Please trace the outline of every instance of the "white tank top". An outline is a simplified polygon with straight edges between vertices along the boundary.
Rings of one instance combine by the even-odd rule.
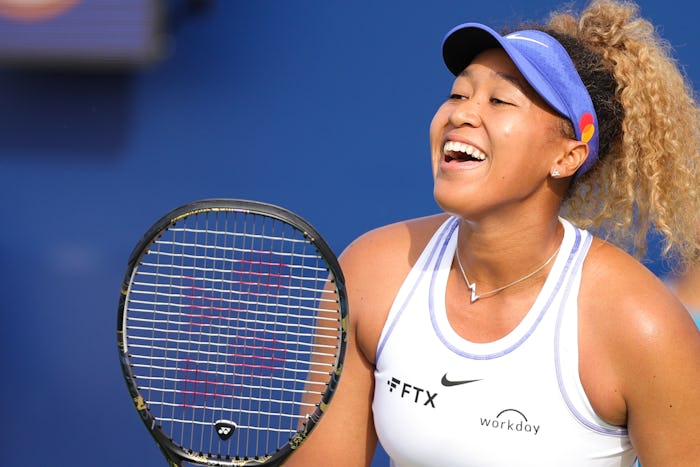
[[[459,336],[451,327],[446,317],[445,292],[457,239],[458,219],[450,218],[439,228],[401,287],[388,316],[378,344],[373,405],[374,420],[379,439],[395,467],[432,466],[459,466],[616,467],[633,465],[636,457],[625,428],[607,424],[595,414],[580,382],[578,368],[577,301],[583,263],[593,236],[561,218],[565,231],[562,245],[544,285],[528,314],[512,332],[497,341],[486,343],[473,343]]]

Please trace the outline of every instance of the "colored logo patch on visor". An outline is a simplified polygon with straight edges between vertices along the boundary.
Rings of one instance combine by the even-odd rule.
[[[594,118],[591,113],[585,112],[579,120],[579,128],[581,136],[581,141],[586,143],[590,141],[593,136],[595,132]]]

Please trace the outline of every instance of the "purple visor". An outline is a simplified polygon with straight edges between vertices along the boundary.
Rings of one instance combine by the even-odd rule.
[[[577,171],[577,175],[581,175],[590,169],[597,159],[599,146],[598,125],[597,117],[589,94],[568,54],[561,44],[551,36],[543,32],[534,30],[524,30],[502,36],[487,26],[477,23],[464,23],[452,29],[444,38],[442,46],[443,58],[448,69],[457,77],[479,53],[492,48],[502,48],[511,59],[533,89],[556,111],[571,121],[577,139],[590,145],[587,159]]]

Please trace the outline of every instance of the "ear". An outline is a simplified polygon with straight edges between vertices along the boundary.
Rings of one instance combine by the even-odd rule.
[[[566,140],[564,149],[560,155],[554,160],[550,170],[550,175],[554,178],[566,178],[572,176],[585,161],[589,153],[589,148],[588,144],[583,142],[570,139]]]

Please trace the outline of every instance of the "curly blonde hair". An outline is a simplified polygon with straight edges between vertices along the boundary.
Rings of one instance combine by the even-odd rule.
[[[591,96],[599,118],[601,149],[598,163],[587,173],[574,179],[563,207],[563,214],[582,227],[591,230],[640,258],[647,252],[647,236],[652,229],[662,236],[662,255],[672,258],[681,269],[697,261],[700,242],[697,229],[700,221],[700,197],[698,191],[698,178],[700,142],[700,114],[692,87],[672,57],[670,45],[658,36],[652,24],[639,16],[638,5],[625,1],[595,0],[577,16],[572,11],[558,11],[552,14],[544,30],[558,38],[569,52]],[[608,87],[601,74],[612,78]]]

